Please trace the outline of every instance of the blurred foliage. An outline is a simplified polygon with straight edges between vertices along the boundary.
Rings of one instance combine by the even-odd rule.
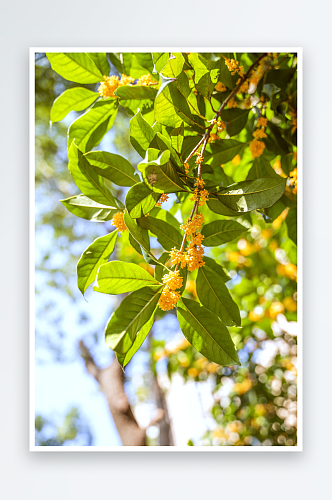
[[[77,408],[73,407],[64,418],[63,422],[59,425],[55,424],[54,417],[50,420],[38,414],[35,419],[35,427],[36,433],[35,442],[36,446],[89,446],[93,445],[93,439],[89,428],[80,415]]]

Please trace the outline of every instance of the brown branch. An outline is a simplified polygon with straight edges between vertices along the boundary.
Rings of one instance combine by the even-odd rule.
[[[122,442],[124,446],[145,446],[146,429],[140,428],[134,416],[127,397],[124,390],[124,375],[121,367],[116,358],[110,366],[104,369],[100,369],[96,364],[91,354],[81,339],[79,344],[82,357],[84,358],[87,370],[99,383],[105,395],[115,424],[119,433]]]

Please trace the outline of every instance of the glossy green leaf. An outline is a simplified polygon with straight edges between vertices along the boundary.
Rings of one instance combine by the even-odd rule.
[[[165,250],[170,251],[173,247],[180,248],[182,241],[182,236],[180,232],[172,226],[166,222],[162,220],[149,216],[140,219],[140,224],[143,228],[148,230],[157,237],[158,242],[162,245]]]
[[[200,301],[204,306],[215,314],[228,326],[241,325],[241,319],[239,309],[237,305],[232,298],[226,286],[220,276],[204,267],[198,269],[196,285],[197,295]]]
[[[221,114],[221,118],[225,123],[227,132],[229,136],[233,136],[239,134],[246,125],[248,119],[249,111],[247,110],[243,110],[235,108],[224,110]]]
[[[223,281],[225,283],[231,279],[226,270],[213,259],[209,257],[205,256],[204,257],[203,261],[204,260],[205,264],[204,269],[217,273],[221,278]]]
[[[130,120],[130,141],[133,146],[140,155],[144,158],[145,154],[151,143],[156,133],[143,117],[140,111]]]
[[[217,220],[203,226],[201,233],[204,235],[203,245],[212,247],[213,246],[218,246],[235,239],[248,229],[243,226],[236,221],[226,220]]]
[[[150,212],[150,210],[154,207],[160,196],[160,194],[154,192],[143,182],[134,185],[127,193],[125,201],[126,208],[130,216],[134,219],[142,217]]]
[[[270,178],[263,178],[250,181],[244,181],[223,189],[218,193],[218,197],[227,208],[240,212],[248,212],[257,209],[269,207],[275,203],[284,193],[286,183],[286,179],[268,177]]]
[[[111,207],[117,207],[117,203],[113,195],[105,185],[104,180],[101,176],[97,175],[82,152],[77,147],[73,141],[68,153],[69,161],[68,167],[73,177],[76,184],[84,195],[98,203]]]
[[[123,186],[128,187],[132,186],[140,181],[139,176],[135,173],[135,169],[128,160],[119,155],[102,151],[91,151],[93,152],[86,153],[85,156],[96,173],[106,178],[118,186]]]
[[[227,366],[236,364],[240,365],[239,358],[226,326],[222,323],[218,317],[204,307],[199,305],[199,303],[189,299],[182,299],[182,303],[177,309],[177,314],[181,330],[186,338],[196,350],[212,361],[222,365]]]
[[[152,190],[158,193],[169,193],[184,190],[184,185],[176,171],[169,160],[170,156],[170,151],[166,150],[162,152],[153,148],[149,148],[143,161],[138,164],[138,169],[142,173],[144,181],[149,187]]]
[[[241,153],[246,144],[232,139],[221,139],[214,143],[209,144],[207,145],[205,159],[213,158],[213,165],[219,165],[224,164],[233,159],[236,155]]]
[[[163,53],[152,53],[153,60],[155,69],[158,73],[160,73],[167,63],[169,59],[169,53],[165,52]]]
[[[68,148],[69,148],[73,140],[82,152],[86,152],[87,150],[91,150],[94,146],[98,145],[101,140],[114,123],[116,117],[118,106],[117,101],[113,98],[108,98],[97,101],[94,106],[82,115],[72,123],[68,130]]]
[[[97,278],[97,286],[94,287],[94,290],[101,293],[110,294],[118,294],[135,291],[147,286],[161,286],[147,271],[137,264],[119,261],[112,261],[99,267]]]
[[[139,350],[150,331],[153,325],[154,321],[154,317],[155,311],[154,311],[151,316],[149,320],[145,323],[136,336],[130,348],[125,355],[121,355],[117,353],[116,354],[118,361],[123,369],[127,365],[132,358],[135,353]]]
[[[179,230],[180,228],[180,224],[178,220],[168,211],[156,206],[151,210],[150,214],[151,216],[164,221],[171,225],[176,229]]]
[[[118,231],[116,230],[95,240],[83,253],[77,265],[77,283],[79,289],[83,295],[89,286],[95,280],[99,268],[107,262],[114,249],[115,244],[118,233]]]
[[[85,84],[96,83],[102,81],[103,77],[103,74],[92,59],[89,57],[87,53],[46,53],[47,56],[51,64],[52,69],[65,79],[78,83]]]
[[[74,111],[81,111],[85,109],[91,105],[100,95],[97,93],[82,87],[75,87],[77,88],[68,89],[61,94],[54,102],[51,109],[50,116],[52,122],[57,122],[62,120],[69,112]]]
[[[76,195],[60,201],[66,208],[70,212],[78,217],[88,220],[96,222],[103,222],[111,220],[118,211],[119,213],[119,208],[116,207],[112,208],[108,206],[100,204],[83,195]]]
[[[108,346],[119,354],[125,354],[130,348],[138,332],[150,319],[155,309],[160,296],[160,290],[149,287],[145,287],[132,293],[122,300],[120,305],[112,314],[109,321],[106,326],[105,333],[105,339]]]

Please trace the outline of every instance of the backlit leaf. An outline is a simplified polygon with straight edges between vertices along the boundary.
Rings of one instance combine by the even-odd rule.
[[[229,333],[226,327],[218,317],[197,302],[189,299],[182,299],[182,304],[180,303],[177,309],[177,314],[181,330],[186,338],[196,350],[212,361],[225,366],[237,364],[240,365],[239,358]]]
[[[239,236],[244,232],[248,230],[236,221],[226,220],[217,220],[203,226],[201,233],[204,235],[203,245],[212,247],[213,246],[218,246],[230,241],[231,241]]]
[[[135,170],[128,160],[119,155],[102,151],[91,151],[93,152],[86,153],[85,156],[96,173],[106,178],[117,185],[130,187],[139,182],[140,182],[139,176],[135,172]]]
[[[60,121],[71,111],[81,111],[85,109],[91,105],[99,96],[99,94],[90,90],[86,89],[82,87],[75,87],[77,88],[68,89],[61,94],[54,102],[51,109],[50,117],[52,122],[56,122]]]
[[[77,265],[77,283],[79,289],[83,295],[89,286],[95,280],[99,267],[107,262],[114,249],[115,244],[118,231],[116,230],[95,240],[83,253]]]
[[[112,261],[103,265],[99,269],[97,277],[97,286],[94,287],[94,290],[101,293],[110,294],[118,294],[135,291],[147,286],[161,286],[147,271],[137,264],[119,261]]]

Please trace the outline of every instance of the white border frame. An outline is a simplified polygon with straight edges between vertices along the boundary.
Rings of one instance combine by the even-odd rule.
[[[106,452],[110,451],[125,452],[129,451],[142,452],[160,451],[173,452],[251,452],[303,452],[303,51],[302,47],[131,47],[30,47],[29,74],[29,200],[29,346],[29,451],[48,452],[75,452],[79,451],[90,452]],[[163,52],[167,51],[178,52],[296,52],[298,61],[298,87],[297,91],[298,101],[297,115],[298,119],[298,141],[297,145],[298,177],[298,249],[297,253],[298,261],[297,269],[298,273],[298,358],[297,376],[298,400],[298,411],[297,446],[245,446],[241,447],[231,446],[218,446],[214,447],[204,446],[185,447],[151,446],[140,447],[128,446],[104,446],[43,447],[35,445],[35,301],[34,297],[35,289],[35,52],[63,52]]]

